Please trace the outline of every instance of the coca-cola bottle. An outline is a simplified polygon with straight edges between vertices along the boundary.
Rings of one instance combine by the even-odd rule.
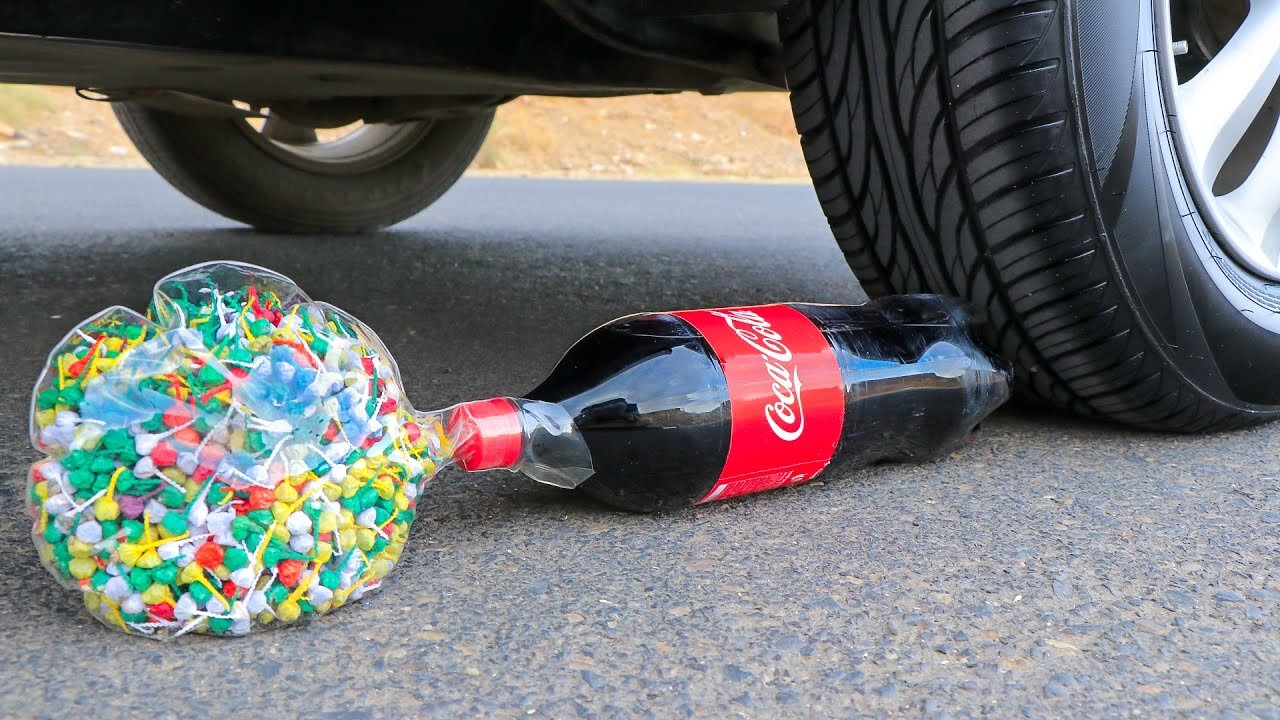
[[[848,467],[886,460],[922,460],[945,453],[962,443],[979,422],[1009,397],[1007,365],[975,344],[960,305],[937,295],[887,297],[861,306],[786,304],[631,315],[605,324],[577,342],[542,383],[524,398],[497,398],[462,404],[448,411],[448,433],[456,443],[454,462],[468,471],[502,468],[521,471],[543,482],[581,489],[596,499],[630,510],[651,511],[724,499],[805,482],[830,466]]]

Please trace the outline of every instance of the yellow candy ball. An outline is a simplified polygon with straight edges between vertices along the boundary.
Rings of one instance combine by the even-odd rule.
[[[120,509],[118,504],[111,498],[104,496],[94,502],[93,508],[95,517],[100,521],[115,521],[120,515]]]
[[[77,579],[86,579],[92,576],[98,568],[97,564],[91,559],[87,557],[73,557],[69,563],[69,569],[72,576]]]
[[[351,511],[344,508],[339,512],[338,527],[342,529],[350,528],[355,526],[355,516]]]
[[[70,554],[76,558],[88,558],[92,553],[92,546],[79,540],[79,539],[73,536],[67,540],[67,548]]]
[[[139,545],[128,543],[121,543],[117,549],[117,553],[119,560],[129,566],[133,566],[137,564],[144,551]]]
[[[320,514],[318,525],[318,532],[321,534],[332,532],[338,528],[338,515],[332,512],[325,511]]]
[[[299,497],[298,493],[292,486],[283,482],[275,488],[275,499],[281,503],[287,503],[291,504],[297,501]]]
[[[192,562],[185,566],[180,574],[180,582],[183,584],[190,584],[198,582],[200,578],[204,577],[203,569],[197,562]]]
[[[362,487],[363,481],[354,475],[349,473],[341,482],[342,497],[352,497]]]
[[[395,490],[392,479],[386,475],[380,475],[372,481],[371,485],[380,497],[385,500],[391,498]]]
[[[324,540],[315,545],[313,552],[316,562],[322,565],[330,560],[333,554],[332,545]]]
[[[372,562],[369,572],[370,576],[375,579],[380,579],[386,576],[394,568],[394,563],[384,558],[380,558]]]
[[[301,609],[297,602],[293,600],[286,599],[279,604],[275,609],[276,614],[282,622],[291,622],[297,620],[301,613]]]
[[[148,605],[152,605],[163,602],[171,602],[173,598],[167,585],[156,583],[149,586],[141,593],[141,597],[144,603]]]

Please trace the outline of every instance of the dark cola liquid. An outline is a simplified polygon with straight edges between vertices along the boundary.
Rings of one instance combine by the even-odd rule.
[[[670,314],[643,314],[623,318],[599,328],[575,344],[529,399],[561,404],[573,418],[590,451],[596,473],[580,487],[592,497],[626,509],[648,511],[691,505],[704,497],[716,483],[728,453],[732,429],[727,382],[710,344],[684,320]],[[859,306],[790,305],[814,322],[836,355],[845,396],[845,415],[839,442],[830,467],[849,467],[887,460],[922,460],[948,452],[960,444],[986,415],[1008,397],[1007,366],[977,346],[969,334],[965,315],[956,304],[939,296],[901,296]]]

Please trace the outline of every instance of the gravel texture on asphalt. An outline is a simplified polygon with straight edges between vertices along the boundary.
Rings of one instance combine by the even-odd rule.
[[[223,257],[259,263],[289,274],[317,299],[332,301],[378,329],[399,362],[414,405],[424,408],[531,388],[572,341],[600,322],[633,311],[789,300],[854,302],[860,299],[808,187],[466,179],[434,209],[392,231],[357,237],[300,238],[252,234],[188,204],[147,171],[5,169],[0,217],[0,330],[5,338],[0,386],[0,717],[172,716],[357,718],[386,716],[725,717],[1169,715],[1280,718],[1280,463],[1275,459],[1280,425],[1202,438],[1148,434],[1021,407],[999,411],[969,448],[939,462],[839,473],[798,488],[654,517],[620,513],[513,475],[444,473],[428,489],[403,562],[381,593],[304,627],[235,639],[195,638],[164,645],[113,633],[95,623],[37,562],[21,505],[25,468],[36,456],[26,438],[29,392],[49,348],[79,319],[112,303],[144,308],[154,279],[190,263]]]

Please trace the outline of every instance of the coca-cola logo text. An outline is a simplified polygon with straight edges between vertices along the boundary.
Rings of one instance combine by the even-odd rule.
[[[760,315],[753,311],[740,309],[725,311],[712,311],[711,314],[723,319],[741,340],[760,353],[766,372],[773,381],[771,387],[775,400],[767,403],[764,409],[766,421],[776,436],[785,441],[794,441],[803,434],[805,423],[801,392],[801,382],[791,349],[785,344],[782,336]]]

